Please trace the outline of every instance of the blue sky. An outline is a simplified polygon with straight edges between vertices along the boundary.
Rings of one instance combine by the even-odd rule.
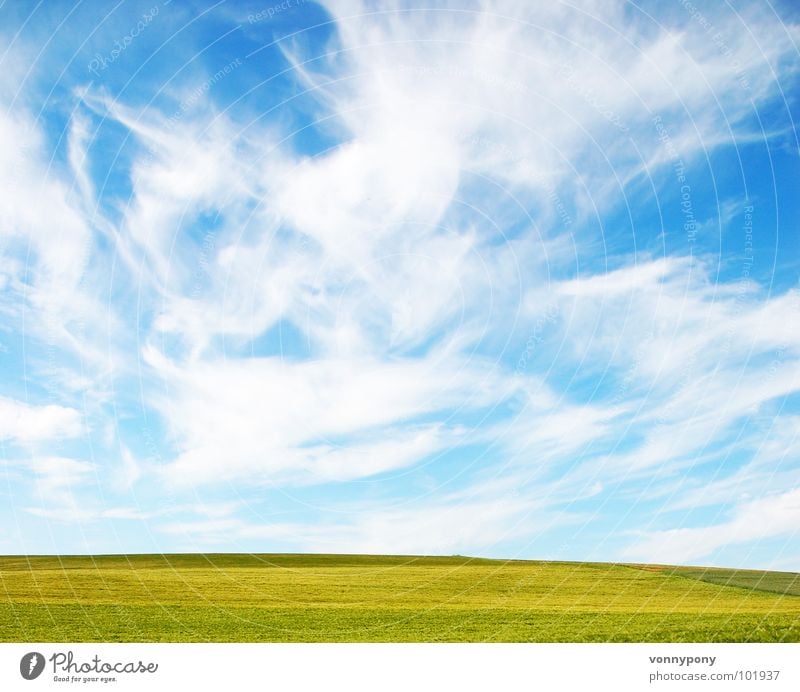
[[[2,553],[277,551],[468,554],[501,557],[732,565],[800,570],[800,263],[798,173],[798,16],[791,4],[659,2],[439,2],[430,7],[400,2],[154,2],[3,3],[0,12],[0,547]]]

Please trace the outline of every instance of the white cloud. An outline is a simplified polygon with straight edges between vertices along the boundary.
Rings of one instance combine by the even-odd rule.
[[[36,493],[42,501],[51,507],[56,507],[64,503],[75,503],[71,493],[75,487],[88,481],[95,468],[93,464],[79,459],[51,456],[44,456],[28,459],[23,464],[36,476],[35,485]]]
[[[632,479],[657,472],[664,475],[702,463],[725,447],[749,417],[759,414],[800,389],[800,332],[791,316],[798,313],[798,292],[794,290],[772,297],[764,296],[749,282],[744,292],[735,284],[712,284],[709,269],[695,260],[669,258],[642,262],[634,266],[554,285],[554,292],[564,303],[558,313],[570,319],[558,322],[559,332],[554,338],[574,350],[572,355],[595,373],[609,372],[610,390],[594,402],[595,406],[612,408],[624,405],[626,410],[608,430],[607,441],[622,442],[623,446],[586,464],[576,475],[575,479],[595,474]]]
[[[240,503],[235,502],[217,503],[197,503],[189,505],[177,505],[155,509],[146,509],[138,507],[124,506],[101,507],[93,503],[83,502],[73,495],[67,497],[60,503],[49,501],[38,507],[25,507],[24,511],[34,516],[53,521],[68,523],[86,524],[94,522],[119,520],[136,521],[144,521],[167,516],[179,516],[185,514],[206,517],[208,521],[223,521],[237,509]]]
[[[31,323],[45,335],[50,331],[50,338],[68,347],[75,337],[68,329],[71,321],[87,314],[91,302],[79,287],[88,261],[92,239],[90,230],[80,211],[69,201],[69,187],[55,174],[48,174],[44,140],[27,115],[13,111],[0,113],[0,186],[3,190],[3,203],[0,209],[0,235],[13,249],[15,243],[30,247],[33,252],[30,268],[33,276],[29,283],[22,274],[13,277],[12,287],[26,298],[26,302],[40,318]]]
[[[8,440],[21,443],[33,442],[50,439],[73,438],[82,434],[83,428],[80,412],[72,408],[54,404],[37,406],[0,396],[0,440]]]
[[[458,444],[459,434],[446,420],[452,408],[478,409],[503,399],[513,391],[513,384],[481,364],[438,359],[387,362],[335,359],[304,362],[285,361],[278,358],[244,359],[179,366],[150,351],[149,360],[173,384],[170,398],[157,402],[182,452],[166,467],[167,478],[180,484],[202,484],[240,478],[329,480],[362,477],[405,466],[450,444]],[[442,422],[428,425],[418,420],[423,415],[436,415]]]
[[[795,535],[800,527],[800,487],[788,491],[762,497],[739,505],[730,520],[721,523],[703,527],[679,528],[646,533],[626,550],[626,554],[633,558],[662,563],[683,563],[710,555],[716,550],[724,546],[741,544],[788,534]]]
[[[576,517],[566,514],[557,517],[545,516],[530,498],[509,496],[500,499],[431,503],[419,503],[397,508],[344,508],[329,520],[311,523],[257,522],[246,521],[235,517],[168,522],[157,527],[161,532],[182,537],[192,546],[227,545],[245,545],[254,540],[297,546],[303,551],[372,554],[409,554],[490,553],[498,544],[515,539],[543,534],[557,526],[574,522]]]

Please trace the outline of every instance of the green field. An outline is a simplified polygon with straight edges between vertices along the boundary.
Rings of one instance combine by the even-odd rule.
[[[483,641],[528,642],[649,641],[800,641],[800,574],[621,564],[484,560],[459,557],[210,554],[73,557],[0,557],[0,641],[136,641],[224,642]]]

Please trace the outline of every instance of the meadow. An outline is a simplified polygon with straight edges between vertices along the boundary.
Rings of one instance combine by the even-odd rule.
[[[57,642],[446,642],[699,642],[800,642],[800,574],[792,573],[596,563],[506,561],[453,557],[242,554],[0,557],[0,641]]]

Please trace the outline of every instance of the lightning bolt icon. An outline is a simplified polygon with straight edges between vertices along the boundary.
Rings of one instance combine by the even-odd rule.
[[[31,674],[36,666],[38,661],[38,657],[35,653],[31,655],[29,663],[29,674]]]

